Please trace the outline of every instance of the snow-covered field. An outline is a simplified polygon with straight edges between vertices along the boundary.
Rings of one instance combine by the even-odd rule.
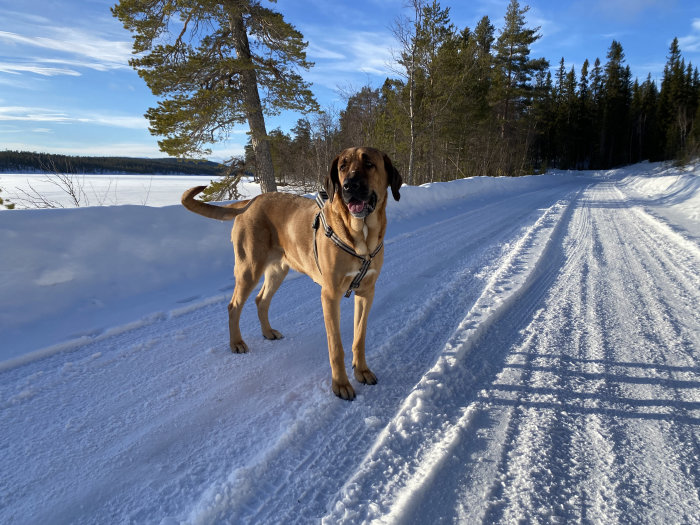
[[[2,196],[15,204],[18,209],[32,208],[31,203],[38,201],[40,196],[56,208],[70,208],[76,206],[71,194],[71,189],[81,207],[128,205],[167,206],[179,203],[182,192],[190,187],[208,184],[213,177],[206,176],[161,175],[64,175],[62,179],[52,174],[41,174],[37,173],[21,174],[0,173],[0,187],[3,191]],[[245,180],[239,184],[239,190],[242,195],[248,196],[259,193],[259,186]]]
[[[368,328],[368,362],[380,381],[376,386],[354,384],[358,397],[352,404],[333,397],[318,287],[305,276],[291,275],[272,301],[271,322],[286,338],[268,342],[260,335],[254,301],[248,303],[240,325],[252,352],[233,356],[227,346],[226,305],[233,286],[229,224],[207,220],[173,204],[190,181],[142,207],[143,194],[120,195],[115,202],[133,205],[73,209],[0,211],[0,523],[445,523],[700,523],[700,165],[680,169],[654,163],[608,172],[559,173],[513,179],[471,179],[402,190],[402,201],[390,203],[385,260]],[[345,300],[342,315],[346,349],[352,338],[352,300]]]

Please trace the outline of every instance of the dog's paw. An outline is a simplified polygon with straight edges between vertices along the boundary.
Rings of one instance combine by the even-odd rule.
[[[368,367],[363,370],[358,369],[360,368],[355,368],[354,371],[355,378],[361,383],[371,385],[377,384],[377,379],[375,375]]]
[[[263,335],[265,339],[272,340],[277,340],[282,339],[285,337],[279,331],[272,329],[268,330],[270,331],[263,331]]]
[[[351,401],[355,399],[356,395],[354,390],[350,383],[341,384],[335,381],[332,381],[332,389],[335,395],[345,400]]]
[[[231,342],[230,345],[232,352],[235,353],[239,354],[244,353],[248,353],[249,351],[248,347],[245,342],[241,340],[242,341],[235,342]]]

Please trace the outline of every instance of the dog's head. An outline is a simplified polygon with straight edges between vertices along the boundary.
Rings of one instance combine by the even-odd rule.
[[[337,194],[346,205],[349,211],[354,217],[363,218],[373,212],[377,205],[386,199],[387,190],[390,186],[395,201],[400,199],[399,189],[403,182],[400,175],[387,155],[373,148],[360,147],[345,149],[333,162],[329,174],[325,180],[325,188],[331,203]]]

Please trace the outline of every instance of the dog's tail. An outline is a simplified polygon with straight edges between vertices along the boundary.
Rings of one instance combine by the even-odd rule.
[[[202,192],[207,186],[199,186],[188,189],[182,194],[181,202],[184,207],[193,212],[206,217],[219,220],[232,220],[237,216],[246,211],[254,199],[250,200],[237,202],[221,206],[212,205],[195,199],[195,196]]]

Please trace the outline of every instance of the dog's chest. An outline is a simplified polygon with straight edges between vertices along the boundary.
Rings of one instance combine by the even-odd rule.
[[[372,214],[363,219],[352,217],[350,223],[352,237],[355,250],[358,255],[365,256],[375,250],[379,243],[378,234],[378,221],[376,215]]]

